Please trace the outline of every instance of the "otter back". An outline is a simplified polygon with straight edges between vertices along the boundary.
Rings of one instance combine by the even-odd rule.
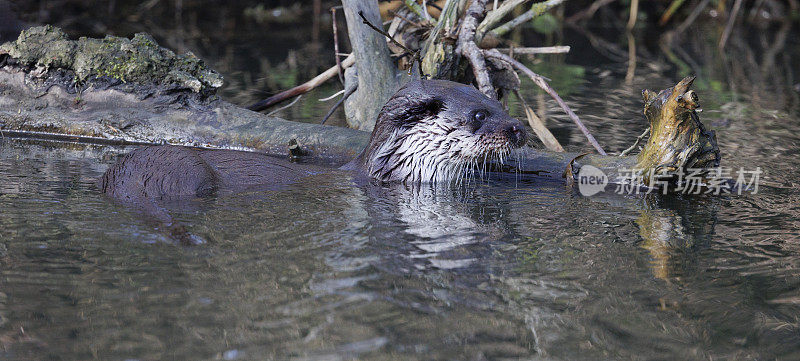
[[[227,150],[207,150],[173,146],[152,146],[135,150],[124,156],[104,174],[100,181],[100,190],[118,200],[135,202],[145,199],[162,199],[176,197],[196,196],[200,197],[212,195],[221,189],[235,190],[264,184],[277,185],[292,183],[305,176],[323,171],[313,166],[296,164],[277,158],[262,154]]]

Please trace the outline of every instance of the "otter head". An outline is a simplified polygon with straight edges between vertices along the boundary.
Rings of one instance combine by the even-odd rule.
[[[488,98],[471,86],[443,80],[424,80],[409,83],[392,96],[380,112],[368,146],[359,158],[361,165],[372,178],[388,182],[397,181],[405,183],[448,183],[460,180],[477,166],[488,160],[502,161],[513,149],[522,146],[526,141],[526,134],[521,123],[507,114],[499,102]]]

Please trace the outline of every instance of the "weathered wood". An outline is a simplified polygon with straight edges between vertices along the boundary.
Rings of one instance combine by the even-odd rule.
[[[148,94],[131,93],[116,85],[105,89],[92,87],[78,94],[73,87],[54,84],[38,87],[39,81],[14,66],[0,67],[0,132],[0,136],[17,136],[107,144],[171,144],[212,148],[221,148],[263,152],[276,155],[287,155],[290,140],[294,139],[310,150],[315,159],[325,163],[342,164],[356,155],[367,142],[370,134],[350,129],[293,122],[247,110],[217,98],[202,101],[186,100],[186,94],[171,92]]]
[[[530,0],[505,0],[502,5],[488,12],[485,17],[476,28],[476,42],[480,43],[484,35],[490,30],[509,13],[514,9],[514,8]]]
[[[466,5],[467,0],[447,0],[444,6],[438,22],[427,39],[422,50],[423,53],[421,71],[430,77],[438,79],[455,80],[457,72],[458,57],[455,52],[455,42],[444,38],[452,36],[456,33],[456,25],[458,20],[458,16]]]
[[[642,91],[645,103],[644,113],[650,124],[651,133],[647,143],[637,158],[637,168],[641,174],[644,182],[648,184],[653,180],[673,179],[677,173],[685,172],[690,169],[701,170],[719,166],[720,156],[714,131],[706,130],[700,121],[695,109],[699,108],[699,100],[694,91],[690,90],[694,77],[687,77],[671,88],[663,90],[657,94],[648,90]]]
[[[512,53],[520,55],[550,54],[554,54],[567,53],[571,50],[570,46],[550,46],[546,47],[526,47],[504,48],[497,48],[495,49],[504,53]]]
[[[475,42],[475,34],[479,19],[483,18],[487,0],[473,0],[462,21],[459,31],[457,52],[469,59],[472,66],[473,73],[479,90],[488,97],[493,99],[497,99],[498,95],[491,81],[486,64],[485,59],[483,55]]]
[[[396,66],[392,61],[385,37],[364,24],[358,13],[362,13],[369,22],[377,26],[381,24],[377,0],[342,0],[343,6],[348,27],[348,33],[351,45],[356,58],[358,90],[345,101],[345,111],[348,124],[353,128],[363,130],[371,130],[382,106],[400,86],[399,73]],[[348,71],[351,77],[356,73]],[[349,83],[346,88],[350,87]]]
[[[531,8],[521,15],[513,19],[506,23],[491,30],[492,36],[499,37],[504,35],[512,29],[536,17],[540,16],[552,8],[564,2],[564,0],[550,0],[533,4]],[[480,29],[476,35],[476,38],[479,43],[488,30],[486,29]]]

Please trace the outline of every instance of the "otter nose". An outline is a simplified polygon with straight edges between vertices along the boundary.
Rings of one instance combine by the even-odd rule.
[[[504,131],[508,139],[510,140],[514,147],[520,147],[525,144],[527,135],[522,125],[518,123],[516,124],[511,124],[505,127]]]

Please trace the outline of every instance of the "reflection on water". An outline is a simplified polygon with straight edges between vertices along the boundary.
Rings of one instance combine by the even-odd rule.
[[[282,190],[228,195],[174,208],[176,217],[210,244],[189,248],[172,245],[145,221],[99,195],[93,183],[120,150],[105,147],[63,146],[5,139],[0,146],[0,201],[2,237],[0,276],[0,340],[4,359],[70,358],[290,358],[305,359],[378,358],[457,359],[543,356],[560,359],[645,358],[691,359],[710,358],[793,358],[800,352],[800,283],[800,246],[797,220],[800,191],[768,188],[758,195],[718,197],[625,197],[614,195],[586,198],[557,183],[486,181],[464,189],[407,189],[403,187],[359,186],[343,175],[313,178]]]

